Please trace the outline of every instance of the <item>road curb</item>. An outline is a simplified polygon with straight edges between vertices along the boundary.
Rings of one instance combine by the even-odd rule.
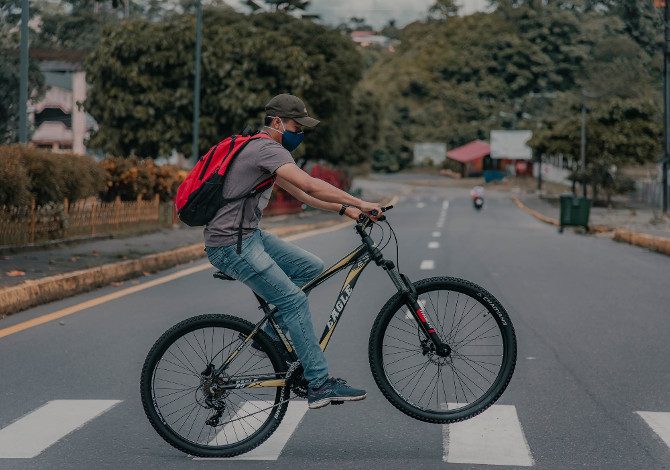
[[[670,238],[660,237],[638,232],[631,231],[626,229],[619,228],[614,231],[614,240],[620,242],[627,243],[633,245],[638,246],[667,255],[670,255]]]
[[[545,215],[528,207],[516,196],[512,196],[512,199],[519,208],[530,215],[537,219],[541,221],[555,226],[559,226],[559,221],[556,219]]]
[[[538,220],[558,227],[560,224],[559,220],[545,215],[528,207],[516,196],[512,196],[512,198],[515,203],[520,209],[529,214]],[[603,233],[610,232],[614,230],[613,228],[605,225],[591,225],[587,228],[589,233]]]
[[[18,285],[0,289],[0,318],[39,305],[68,297],[117,282],[141,276],[147,273],[159,271],[205,257],[203,243],[198,243],[163,252],[147,255],[137,259],[106,264],[100,266],[47,277],[36,280],[28,280]],[[332,226],[343,223],[339,220],[334,220],[314,223],[299,224],[274,228],[267,231],[279,236],[284,236]]]

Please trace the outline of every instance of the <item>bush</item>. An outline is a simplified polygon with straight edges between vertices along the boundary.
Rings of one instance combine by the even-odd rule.
[[[174,165],[168,165],[158,166],[150,159],[111,157],[99,162],[105,173],[104,189],[100,194],[101,200],[112,201],[118,196],[121,200],[152,199],[157,193],[162,201],[168,201],[173,199],[179,185],[186,176],[187,172]]]
[[[6,155],[2,154],[0,158],[3,162],[0,166],[0,206],[22,206],[30,204],[31,200],[31,194],[29,190],[30,181],[27,170],[21,162],[19,156],[14,154]]]
[[[52,202],[61,202],[65,197],[72,201],[94,195],[101,189],[102,172],[95,161],[89,157],[72,154],[57,154],[46,150],[18,145],[9,146],[0,146],[0,158],[5,162],[13,162],[8,165],[3,165],[3,172],[9,180],[15,177],[15,181],[2,182],[3,199],[16,205],[29,204],[31,195],[35,198],[37,204],[42,205]]]

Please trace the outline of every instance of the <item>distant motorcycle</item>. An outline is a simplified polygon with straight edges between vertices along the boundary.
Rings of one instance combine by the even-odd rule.
[[[481,210],[484,204],[484,188],[480,186],[475,186],[470,192],[474,207],[477,211]]]

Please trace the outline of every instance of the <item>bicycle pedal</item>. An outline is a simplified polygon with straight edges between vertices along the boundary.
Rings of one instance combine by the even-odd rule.
[[[332,405],[340,405],[344,403],[344,401],[337,401],[333,400],[329,403]]]

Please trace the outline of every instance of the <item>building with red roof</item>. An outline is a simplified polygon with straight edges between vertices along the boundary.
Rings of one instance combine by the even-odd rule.
[[[464,177],[481,175],[483,171],[484,158],[490,156],[491,148],[487,142],[480,140],[475,140],[462,146],[447,151],[447,158],[459,163],[461,168],[461,175]]]

